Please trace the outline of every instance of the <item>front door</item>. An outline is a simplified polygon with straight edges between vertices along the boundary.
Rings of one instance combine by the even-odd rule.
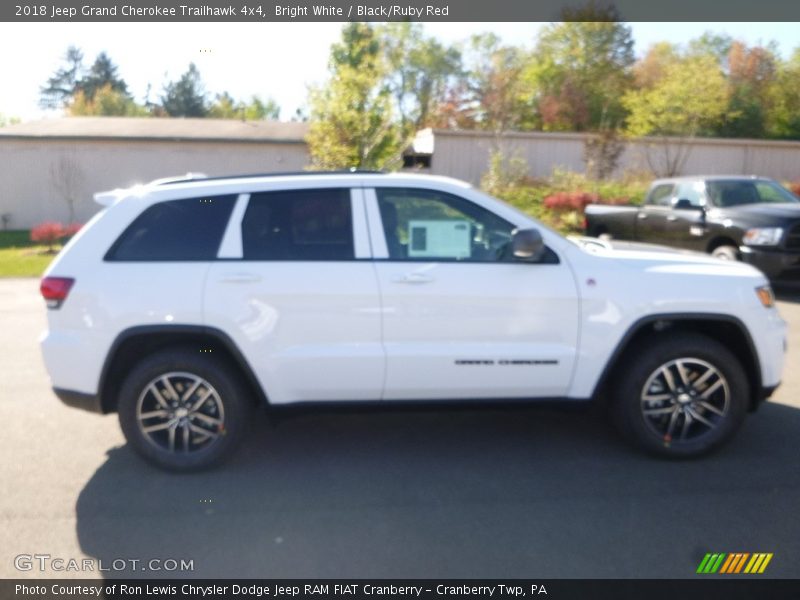
[[[578,335],[578,309],[576,287],[570,270],[550,249],[542,262],[534,264],[515,260],[510,247],[513,225],[473,202],[448,193],[424,189],[378,188],[366,191],[370,230],[381,296],[386,367],[385,399],[451,399],[564,397],[572,375]]]

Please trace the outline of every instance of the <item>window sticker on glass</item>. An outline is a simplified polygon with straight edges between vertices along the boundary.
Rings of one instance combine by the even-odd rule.
[[[466,220],[410,220],[408,224],[409,230],[408,240],[410,240],[408,252],[409,257],[416,258],[424,258],[429,257],[459,259],[471,258],[470,222]]]

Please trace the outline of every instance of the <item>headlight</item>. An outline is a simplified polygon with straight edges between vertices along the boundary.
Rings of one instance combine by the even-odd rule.
[[[757,295],[760,301],[764,307],[769,308],[773,307],[775,303],[775,299],[773,291],[769,285],[761,286],[755,289]]]
[[[783,234],[783,228],[753,228],[746,231],[743,238],[744,245],[777,245],[780,241]]]

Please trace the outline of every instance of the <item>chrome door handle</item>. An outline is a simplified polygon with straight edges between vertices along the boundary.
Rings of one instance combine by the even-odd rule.
[[[679,218],[678,217],[674,215],[670,215],[666,217],[667,222],[668,221],[675,221]]]
[[[642,212],[640,212],[637,214],[637,218],[640,219],[645,219],[647,218],[647,214]]]
[[[253,283],[261,281],[261,276],[251,273],[229,273],[223,275],[220,280],[221,282],[226,283]]]
[[[412,284],[430,283],[435,279],[427,275],[419,273],[410,273],[397,278],[393,280],[397,283]]]

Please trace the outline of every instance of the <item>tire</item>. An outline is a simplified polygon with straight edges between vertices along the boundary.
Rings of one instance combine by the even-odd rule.
[[[252,407],[251,399],[227,363],[211,356],[200,354],[196,348],[179,347],[162,350],[146,357],[134,367],[124,380],[118,401],[118,414],[121,427],[128,442],[137,453],[154,465],[171,471],[197,471],[216,465],[228,458],[246,436]]]
[[[741,425],[746,415],[750,394],[750,386],[740,361],[724,346],[715,340],[700,334],[679,332],[664,336],[656,341],[640,343],[623,357],[625,368],[620,371],[612,387],[611,410],[613,420],[620,431],[630,442],[651,453],[670,458],[689,458],[703,455],[718,448],[730,439]]]
[[[738,250],[735,246],[724,245],[716,248],[710,253],[714,257],[722,260],[737,261],[739,260],[739,255]]]

